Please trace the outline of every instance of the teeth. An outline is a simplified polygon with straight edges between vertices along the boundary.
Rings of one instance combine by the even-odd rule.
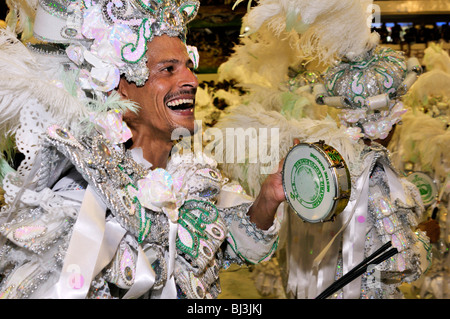
[[[167,103],[167,104],[169,107],[173,107],[177,106],[181,104],[193,104],[193,99],[177,99],[179,100],[174,100]]]

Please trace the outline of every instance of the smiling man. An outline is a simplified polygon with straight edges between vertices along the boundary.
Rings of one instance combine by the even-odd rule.
[[[193,72],[193,62],[189,56],[185,45],[179,38],[164,35],[154,38],[148,45],[147,56],[148,60],[147,65],[150,72],[149,78],[141,88],[134,83],[130,83],[123,77],[120,82],[118,91],[125,98],[137,102],[140,107],[139,113],[129,112],[124,115],[124,119],[133,133],[133,147],[143,147],[144,157],[157,167],[165,167],[173,144],[171,136],[174,129],[182,127],[194,133],[194,109],[196,90],[198,86],[197,78]]]
[[[186,24],[194,18],[200,4],[196,1],[156,1],[112,0],[84,1],[42,0],[36,9],[34,28],[35,37],[47,41],[24,46],[10,30],[0,32],[0,68],[2,72],[0,110],[4,116],[0,121],[1,134],[7,137],[14,136],[18,149],[26,156],[19,167],[0,181],[5,190],[6,205],[2,208],[0,232],[3,243],[0,264],[1,281],[0,293],[3,298],[214,298],[220,294],[219,270],[230,263],[252,264],[269,259],[277,247],[279,224],[275,218],[277,207],[285,199],[280,171],[268,176],[257,199],[246,196],[239,185],[230,182],[217,168],[217,163],[202,154],[171,154],[173,130],[183,127],[194,133],[194,106],[198,82],[193,70],[195,63],[185,43]],[[26,2],[18,2],[8,21],[15,21],[18,10]]]

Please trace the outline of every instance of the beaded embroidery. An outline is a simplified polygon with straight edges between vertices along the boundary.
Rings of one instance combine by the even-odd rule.
[[[149,74],[146,64],[147,43],[157,36],[165,34],[173,37],[178,36],[185,42],[186,26],[197,15],[199,4],[197,0],[172,1],[167,0],[39,0],[39,7],[50,16],[57,18],[59,24],[51,27],[60,30],[60,39],[52,39],[55,30],[50,30],[46,25],[38,20],[35,27],[37,38],[55,43],[64,42],[70,44],[66,49],[67,56],[80,68],[80,81],[84,87],[104,92],[108,92],[116,87],[121,74],[125,74],[126,78],[140,86],[144,84]],[[198,64],[198,55],[193,47],[186,47],[196,67]]]
[[[327,104],[341,109],[339,116],[341,123],[348,128],[348,132],[356,139],[363,137],[374,140],[386,138],[394,125],[399,122],[406,109],[400,99],[414,82],[422,71],[417,59],[413,58],[406,60],[402,53],[391,49],[378,46],[366,52],[359,60],[351,61],[343,60],[327,69],[323,75],[324,84],[319,82],[314,85],[314,90],[316,97],[316,102],[320,104]]]
[[[140,244],[148,236],[151,231],[152,222],[149,215],[141,204],[138,198],[134,194],[130,194],[130,189],[134,190],[138,189],[138,181],[147,175],[147,171],[131,159],[130,155],[126,153],[123,144],[117,145],[112,144],[100,135],[96,135],[84,138],[84,146],[71,135],[64,130],[53,125],[48,132],[51,141],[60,142],[55,145],[73,160],[77,167],[87,180],[92,181],[96,187],[108,202],[112,203],[113,211],[125,228],[129,230],[136,235]],[[65,134],[58,134],[54,132],[65,132]],[[64,145],[74,146],[68,148]]]
[[[180,213],[178,223],[178,235],[176,243],[179,250],[193,258],[198,258],[199,254],[199,248],[202,247],[202,253],[211,258],[213,255],[213,251],[206,242],[210,235],[218,239],[223,239],[225,235],[224,230],[218,225],[214,225],[211,227],[210,225],[216,222],[219,216],[217,208],[209,202],[196,200],[188,200],[180,209]]]

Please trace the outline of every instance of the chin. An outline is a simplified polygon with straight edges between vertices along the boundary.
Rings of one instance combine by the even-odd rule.
[[[193,123],[183,125],[179,127],[185,128],[184,129],[189,131],[189,133],[191,136],[195,134],[201,130],[201,126],[200,128],[195,122],[191,122]]]
[[[177,118],[179,119],[178,123],[178,127],[184,128],[188,130],[189,131],[191,135],[196,133],[200,130],[202,129],[201,124],[201,122],[197,121],[196,122],[195,116],[193,110],[192,113],[188,116],[185,115],[181,118]]]
[[[177,124],[174,123],[172,131],[172,140],[176,140],[182,137],[192,136],[202,129],[200,125],[196,125],[199,124],[194,119],[190,120],[185,119],[184,121],[179,121],[175,123]]]

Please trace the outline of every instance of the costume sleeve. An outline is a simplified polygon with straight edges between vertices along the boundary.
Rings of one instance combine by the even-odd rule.
[[[372,218],[374,218],[374,230],[377,234],[378,240],[384,242],[391,241],[393,246],[398,249],[398,253],[392,258],[377,267],[380,271],[381,277],[390,282],[411,282],[418,279],[422,273],[424,273],[430,265],[431,257],[431,247],[429,243],[429,239],[422,233],[414,230],[423,211],[423,206],[420,199],[420,195],[415,187],[404,178],[399,178],[399,187],[403,189],[405,196],[404,200],[396,199],[391,201],[388,191],[393,192],[387,185],[386,175],[380,170],[376,170],[372,177],[369,200],[369,209],[372,213]]]
[[[276,250],[278,245],[278,232],[280,228],[280,222],[276,217],[273,224],[268,230],[260,230],[250,219],[247,213],[249,209],[253,204],[253,199],[241,191],[238,185],[234,184],[227,184],[222,190],[217,206],[228,227],[228,233],[226,241],[225,256],[226,260],[242,264],[243,262],[247,263],[254,264],[270,259],[273,254]]]
[[[62,248],[66,246],[70,237],[71,229],[76,219],[80,205],[78,193],[83,192],[73,180],[68,179],[64,187],[65,192],[59,192],[46,187],[39,190],[26,188],[22,188],[19,183],[15,183],[16,179],[14,175],[9,175],[5,180],[5,189],[8,198],[16,198],[20,192],[20,199],[16,202],[8,202],[8,206],[2,210],[2,218],[8,220],[0,226],[0,232],[7,240],[2,249],[2,255],[0,259],[0,272],[5,278],[0,289],[0,294],[6,298],[29,298],[32,294],[37,297],[48,288],[46,283],[50,282],[58,276],[64,255]],[[66,196],[71,192],[74,196]]]

